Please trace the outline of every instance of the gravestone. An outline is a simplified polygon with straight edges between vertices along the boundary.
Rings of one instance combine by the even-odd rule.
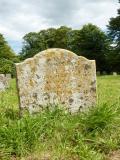
[[[113,72],[113,75],[116,76],[117,76],[117,72]]]
[[[107,75],[107,72],[105,71],[102,72],[103,75]]]
[[[89,60],[85,58],[80,56],[80,57],[73,53],[67,50],[61,49],[49,49],[39,53],[32,58],[26,59],[25,61],[16,64],[17,82],[19,96],[20,102],[20,107],[21,111],[27,109],[31,112],[37,112],[41,110],[45,107],[49,105],[53,106],[59,104],[67,108],[71,112],[76,112],[80,110],[84,110],[96,104],[96,68],[94,60]]]
[[[9,81],[11,78],[11,74],[6,74],[6,77]]]
[[[97,76],[100,76],[100,71],[98,71],[96,72]]]
[[[4,91],[7,87],[8,89],[8,83],[6,78],[4,74],[0,74],[0,91]]]

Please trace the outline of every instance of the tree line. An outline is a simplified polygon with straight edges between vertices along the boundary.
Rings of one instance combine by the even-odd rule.
[[[29,33],[24,36],[24,43],[22,51],[20,54],[21,58],[24,59],[31,57],[37,53],[48,48],[61,48],[70,50],[80,56],[80,55],[85,57],[89,59],[95,59],[96,61],[97,66],[97,70],[101,71],[105,70],[109,70],[106,58],[107,58],[107,55],[110,49],[110,42],[108,38],[104,32],[100,30],[97,26],[90,24],[86,25],[84,25],[82,29],[78,30],[74,30],[65,26],[61,26],[61,27],[57,29],[53,28],[45,29],[47,30],[42,30],[39,32],[38,33],[34,32]]]
[[[8,44],[6,40],[5,39],[1,33],[0,36],[0,74],[5,74],[9,73],[14,76],[15,74],[15,68],[14,64],[15,62],[19,62],[19,58],[18,57],[11,48]]]
[[[101,72],[105,71],[109,73],[115,71],[120,73],[120,9],[118,9],[118,14],[115,18],[111,18],[107,27],[107,31],[103,32],[98,26],[92,24],[88,24],[84,25],[81,29],[73,29],[66,26],[62,26],[58,28],[50,28],[36,32],[31,32],[27,34],[23,37],[23,46],[21,51],[17,57],[15,54],[8,45],[4,38],[2,34],[0,34],[0,73],[8,73],[6,72],[12,73],[13,71],[13,63],[33,56],[39,52],[46,49],[51,48],[61,48],[70,50],[80,56],[83,56],[89,59],[94,59],[96,60],[96,64],[97,70]]]

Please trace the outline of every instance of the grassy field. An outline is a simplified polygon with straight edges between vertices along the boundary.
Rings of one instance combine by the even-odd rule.
[[[67,160],[114,160],[114,158],[119,152],[120,148],[120,76],[98,76],[97,86],[98,100],[97,105],[93,109],[86,113],[79,113],[75,115],[71,115],[68,113],[66,113],[58,107],[53,111],[45,110],[44,112],[31,116],[26,114],[25,116],[20,119],[19,118],[18,102],[17,93],[15,85],[15,80],[11,80],[11,85],[9,89],[2,93],[0,93],[0,160]],[[118,156],[119,159],[115,159],[116,160],[120,160],[119,155]],[[113,158],[113,153],[116,153]]]

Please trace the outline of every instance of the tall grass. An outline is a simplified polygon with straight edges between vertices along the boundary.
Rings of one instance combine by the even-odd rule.
[[[19,120],[18,108],[17,107],[18,103],[15,86],[15,81],[11,82],[11,87],[4,93],[0,93],[0,155],[0,159],[3,160],[11,159],[40,160],[44,159],[49,160],[106,160],[107,154],[114,150],[118,150],[120,147],[120,104],[119,100],[120,96],[120,77],[114,77],[105,76],[103,77],[99,77],[98,82],[98,105],[93,108],[87,112],[83,113],[78,113],[74,115],[65,112],[57,105],[54,110],[51,111],[47,109],[40,113],[36,114],[32,116],[27,114]]]

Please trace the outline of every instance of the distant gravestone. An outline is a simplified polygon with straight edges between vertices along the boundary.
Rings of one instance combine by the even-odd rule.
[[[0,74],[0,91],[4,91],[8,86],[8,83],[6,78],[4,74]]]
[[[67,108],[71,112],[76,112],[80,110],[84,110],[96,104],[96,68],[94,60],[89,60],[85,58],[80,56],[80,57],[73,53],[67,50],[61,49],[49,49],[39,53],[32,58],[30,58],[21,63],[17,63],[16,65],[17,79],[17,83],[19,95],[20,103],[20,109],[28,109],[30,113],[37,112],[48,105],[52,105],[61,104]]]
[[[9,81],[11,78],[11,74],[6,74],[6,77]]]
[[[107,75],[107,72],[105,71],[102,72],[103,75]]]
[[[113,72],[113,75],[116,76],[117,76],[117,72]]]
[[[97,76],[100,76],[100,71],[98,71],[96,72]]]

